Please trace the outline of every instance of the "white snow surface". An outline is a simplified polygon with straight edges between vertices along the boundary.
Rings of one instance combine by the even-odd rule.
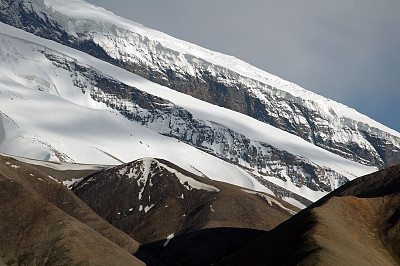
[[[201,190],[205,190],[211,192],[219,192],[220,190],[214,186],[203,183],[196,180],[179,172],[176,170],[171,168],[164,164],[160,163],[159,164],[160,166],[168,170],[169,172],[174,174],[178,179],[181,184],[185,186],[186,189],[190,190],[194,189]],[[182,193],[182,197],[183,199],[183,195]]]
[[[240,168],[232,165],[174,139],[162,136],[127,119],[119,113],[92,99],[79,88],[72,86],[71,73],[61,68],[55,68],[40,51],[57,52],[75,59],[79,62],[92,67],[126,84],[168,100],[192,113],[194,118],[221,124],[256,141],[265,142],[277,148],[306,158],[321,166],[329,168],[351,179],[375,171],[374,167],[368,167],[342,158],[316,146],[300,138],[242,114],[210,104],[151,82],[134,74],[78,51],[0,23],[0,152],[43,160],[60,160],[60,153],[65,161],[92,164],[118,164],[122,161],[126,162],[145,157],[152,157],[165,159],[195,174],[205,175],[210,178],[252,189],[268,192],[255,178]],[[308,198],[317,199],[325,194],[297,187],[293,183],[281,181],[289,190]],[[40,84],[42,91],[36,89]],[[49,1],[56,4],[60,1]]]
[[[175,236],[173,232],[172,234],[168,235],[166,240],[163,245],[164,247],[168,245],[171,239]]]
[[[292,215],[295,215],[297,212],[291,209],[286,207],[278,201],[269,196],[262,193],[260,193],[253,191],[242,189],[242,191],[243,191],[250,194],[255,194],[260,196],[267,200],[267,201],[272,207],[272,204],[278,205],[281,208],[285,210]]]
[[[176,140],[158,134],[129,120],[114,110],[87,98],[83,100],[72,97],[80,89],[72,86],[68,87],[64,84],[71,84],[71,78],[68,72],[61,69],[57,69],[40,53],[36,51],[39,47],[28,42],[7,37],[4,33],[10,34],[15,33],[17,38],[35,40],[63,51],[64,47],[53,42],[41,39],[0,23],[0,51],[2,48],[0,67],[0,127],[3,131],[0,146],[0,151],[7,154],[33,158],[39,160],[59,160],[54,151],[58,151],[65,155],[68,161],[89,164],[119,164],[119,161],[108,155],[109,153],[123,161],[127,162],[146,157],[162,158],[196,174],[203,174],[211,178],[250,188],[264,191],[264,187],[243,170]],[[28,73],[51,83],[57,83],[58,95],[30,88],[20,76]],[[85,58],[103,65],[100,61],[77,51],[66,48],[80,60]],[[121,70],[105,63],[105,69],[112,71]],[[14,46],[18,53],[13,52],[8,53],[2,52]],[[87,97],[81,93],[82,98]]]
[[[52,161],[46,161],[27,158],[22,157],[13,155],[5,154],[0,152],[0,155],[4,156],[11,157],[21,162],[33,165],[36,165],[45,167],[61,171],[74,170],[78,171],[79,170],[103,170],[108,168],[113,167],[113,165],[109,165],[89,164],[69,163]],[[52,177],[50,177],[56,181],[58,181]]]
[[[84,178],[84,177],[80,178],[73,178],[72,180],[68,180],[62,181],[62,184],[68,188],[71,189],[76,185],[80,183]]]
[[[206,61],[210,63],[224,67],[233,71],[239,74],[270,85],[278,89],[300,98],[318,103],[319,108],[323,109],[325,113],[333,112],[340,117],[348,118],[368,124],[373,127],[380,129],[400,138],[400,133],[342,104],[329,99],[307,90],[294,83],[285,80],[253,66],[237,58],[207,49],[203,48],[199,46],[173,37],[159,31],[148,28],[136,22],[120,17],[109,11],[89,3],[83,0],[44,0],[46,7],[58,12],[67,17],[74,19],[79,25],[84,19],[101,24],[107,23],[146,37],[150,40],[158,42],[165,47],[183,54],[188,54]],[[73,23],[71,20],[67,23]]]
[[[145,214],[146,213],[152,208],[156,205],[154,204],[149,205],[151,206],[145,206],[144,209]]]
[[[287,197],[283,197],[282,199],[287,202],[301,209],[305,209],[307,206],[298,201],[293,198]]]

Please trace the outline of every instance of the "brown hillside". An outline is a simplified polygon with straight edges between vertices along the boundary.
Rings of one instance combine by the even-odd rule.
[[[132,255],[138,248],[139,244],[127,235],[109,225],[66,188],[33,167],[8,157],[0,156],[0,259],[8,265],[137,265],[143,265],[143,263]]]
[[[387,265],[398,265],[400,261],[400,166],[398,165],[357,179],[345,185],[296,215],[255,241],[244,247],[232,256],[221,262],[222,265],[242,264],[255,265]]]
[[[231,253],[266,230],[270,230],[296,213],[299,209],[273,196],[252,191],[192,174],[164,160],[147,158],[143,160],[139,160],[97,173],[87,178],[74,188],[74,192],[93,209],[113,225],[146,245],[140,251],[138,256],[143,256],[143,252],[147,254],[145,258],[157,256],[164,263],[169,264],[198,265],[212,263]]]

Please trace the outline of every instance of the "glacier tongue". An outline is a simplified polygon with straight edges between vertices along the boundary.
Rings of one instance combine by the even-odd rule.
[[[117,16],[110,12],[79,0],[65,2],[60,0],[32,0],[21,4],[4,1],[0,14],[0,20],[38,35],[91,54],[108,62],[135,73],[152,81],[211,103],[237,111],[290,133],[298,136],[313,144],[347,159],[363,164],[383,168],[400,162],[400,134],[345,106],[305,90],[299,86],[263,71],[233,57],[214,52],[180,40]]]
[[[165,159],[180,165],[189,171],[199,174],[197,169],[208,176],[230,181],[238,185],[260,190],[265,190],[255,179],[242,170],[174,139],[162,136],[131,122],[120,114],[107,107],[101,110],[80,106],[53,95],[26,87],[20,84],[11,82],[1,75],[0,84],[2,96],[5,86],[17,96],[21,96],[19,100],[8,97],[0,97],[0,104],[3,111],[7,113],[18,122],[21,138],[32,145],[18,145],[13,138],[7,141],[13,146],[1,151],[16,155],[32,157],[38,159],[53,159],[63,160],[63,157],[56,158],[58,154],[62,152],[77,162],[86,163],[115,164],[120,162],[113,157],[126,161],[131,161],[145,157],[157,157]],[[38,153],[28,153],[33,147],[35,151],[45,150],[49,153],[56,151],[51,158],[44,158]],[[230,175],[236,178],[230,179]]]
[[[304,204],[317,199],[351,179],[371,172],[388,165],[400,162],[400,134],[345,106],[303,89],[297,85],[265,72],[231,56],[223,55],[180,40],[119,17],[108,11],[80,0],[31,0],[21,4],[0,0],[3,6],[0,12],[0,20],[58,43],[35,36],[0,23],[0,151],[39,159],[75,162],[118,164],[144,157],[164,158],[194,173],[249,188],[274,193],[291,201],[294,193],[301,196],[295,199]]]
[[[225,153],[218,153],[225,144],[233,147],[237,144],[250,143],[261,148],[266,145],[265,151],[275,150],[270,156],[276,156],[284,151],[298,160],[318,169],[331,189],[338,185],[338,177],[343,176],[350,179],[376,169],[352,162],[319,148],[300,138],[242,114],[210,104],[151,82],[136,75],[75,50],[21,31],[4,24],[0,24],[1,55],[5,55],[14,47],[18,47],[18,53],[10,53],[14,56],[0,56],[1,69],[0,88],[2,94],[11,96],[0,98],[1,111],[18,123],[22,139],[40,146],[42,150],[47,150],[47,159],[88,163],[112,164],[130,161],[144,157],[154,157],[166,159],[192,172],[248,188],[268,192],[272,192],[262,184],[260,180],[266,180],[313,201],[326,194],[328,190],[319,191],[317,180],[307,180],[307,173],[303,174],[304,181],[299,182],[287,168],[275,162],[282,159],[268,159],[276,175],[282,173],[282,180],[267,174],[257,167],[257,163],[249,162],[239,157],[233,160],[233,152]],[[191,142],[185,139],[186,144],[179,140],[180,135],[173,135],[171,130],[177,130],[186,123],[190,126],[194,121],[217,136],[222,135],[225,143],[205,142],[202,149],[210,154],[195,148],[197,141]],[[123,114],[123,110],[139,115],[148,114],[148,122],[157,121],[157,123],[145,123],[145,120],[131,121]],[[141,103],[133,101],[130,106],[122,96],[114,95],[128,90],[138,102],[142,97],[147,100]],[[166,120],[150,120],[157,118],[157,112],[172,110],[185,116],[174,116],[167,112],[158,115],[168,115]],[[9,150],[10,154],[25,155],[27,150]],[[38,159],[43,159],[42,155],[29,155]],[[100,89],[99,85],[105,82],[108,86]],[[238,167],[222,160],[238,164],[243,168]],[[324,171],[338,174],[328,175]],[[109,85],[116,90],[110,91]],[[198,140],[192,134],[191,139]],[[242,138],[246,142],[237,142]]]
[[[138,74],[157,83],[191,95],[205,101],[237,111],[296,135],[320,147],[347,159],[364,164],[383,168],[400,162],[400,134],[350,108],[306,90],[297,85],[265,72],[231,56],[223,55],[177,39],[134,22],[118,17],[111,12],[79,0],[68,1],[54,0],[35,0],[22,6],[6,3],[1,13],[0,20],[23,29],[94,55],[104,60]]]

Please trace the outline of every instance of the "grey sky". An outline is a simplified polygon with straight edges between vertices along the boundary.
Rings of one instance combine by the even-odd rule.
[[[343,103],[400,132],[399,104],[400,97],[400,0],[340,0],[332,1],[310,0],[297,1],[237,0],[171,0],[165,1],[157,0],[86,0],[103,7],[121,16],[176,37],[210,49],[232,55],[273,74],[298,84],[307,89]]]

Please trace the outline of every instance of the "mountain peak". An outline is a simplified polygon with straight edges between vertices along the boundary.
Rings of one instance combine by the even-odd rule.
[[[110,164],[133,161],[145,157],[156,157],[166,159],[193,173],[249,188],[297,199],[299,206],[307,205],[348,181],[381,168],[400,162],[400,139],[398,134],[342,105],[307,91],[294,84],[280,79],[233,57],[214,52],[180,40],[121,18],[105,10],[82,1],[23,1],[13,2],[2,0],[1,21],[25,31],[1,24],[1,48],[2,92],[5,97],[1,98],[3,128],[7,127],[9,132],[0,144],[2,152],[42,159],[72,162]],[[6,142],[24,144],[17,149]]]

